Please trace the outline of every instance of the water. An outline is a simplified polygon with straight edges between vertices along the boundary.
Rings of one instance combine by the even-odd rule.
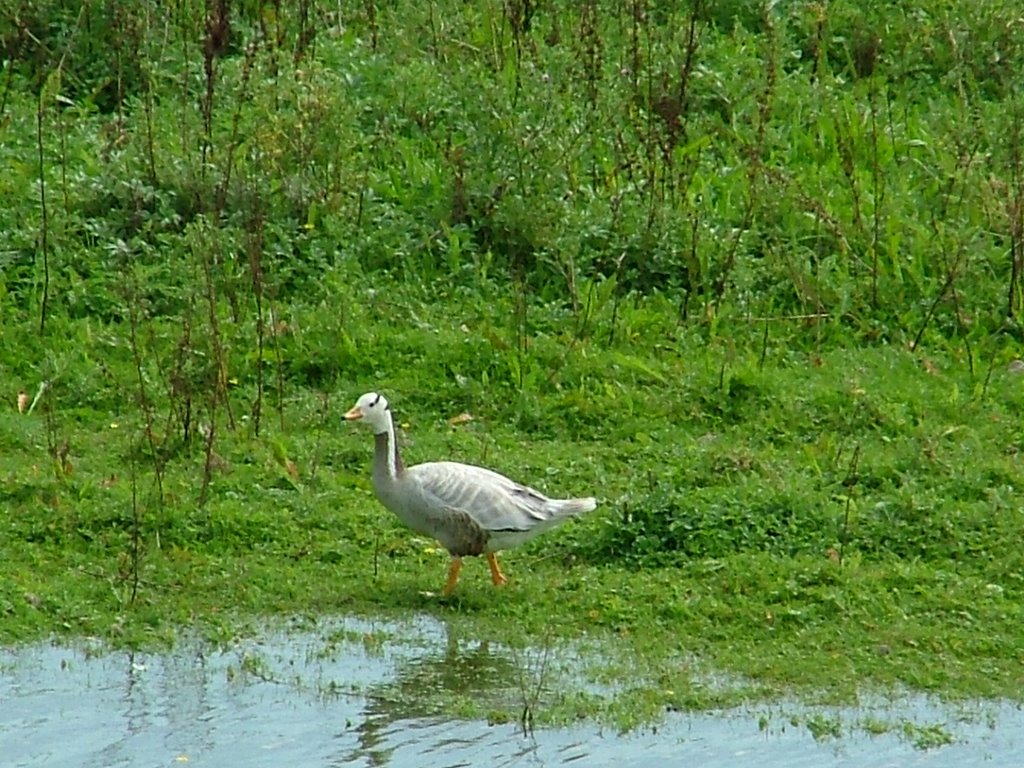
[[[104,653],[95,646],[60,647],[46,644],[0,651],[0,755],[5,766],[154,766],[428,766],[443,768],[462,766],[631,766],[700,764],[704,768],[757,763],[762,768],[800,766],[1024,766],[1024,711],[1010,703],[982,703],[952,708],[916,696],[854,709],[808,709],[787,702],[699,715],[674,714],[656,727],[625,735],[591,724],[523,732],[522,726],[440,716],[440,699],[455,693],[506,708],[528,658],[483,643],[458,641],[439,621],[420,618],[399,624],[348,619],[267,631],[260,638],[220,651],[198,641],[182,642],[170,654]],[[865,723],[901,723],[884,734],[871,735]],[[954,743],[922,749],[922,743],[941,743],[949,735]]]

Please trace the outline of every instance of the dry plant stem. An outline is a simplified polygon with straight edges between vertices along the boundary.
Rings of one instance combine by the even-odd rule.
[[[236,101],[236,107],[232,117],[232,132],[227,148],[224,174],[217,188],[214,210],[219,218],[223,213],[231,183],[236,153],[242,139],[240,132],[240,120],[243,109],[249,100],[248,88],[254,59],[259,46],[256,40],[246,48],[241,77],[241,81]]]
[[[202,508],[206,503],[212,478],[214,458],[214,447],[216,431],[216,395],[211,395],[209,406],[210,419],[205,432],[204,451],[204,465],[202,482],[197,504]]]
[[[252,408],[253,426],[254,435],[258,437],[260,430],[265,381],[264,364],[265,334],[265,320],[263,302],[264,292],[262,254],[263,240],[263,223],[261,211],[257,211],[254,221],[251,223],[248,247],[250,273],[256,310],[256,330],[257,354],[255,367],[257,391],[256,398]]]
[[[992,351],[990,355],[985,378],[982,386],[981,399],[984,400],[989,396],[989,389],[995,367],[996,361],[1000,348],[998,344],[992,344]]]
[[[235,424],[228,394],[228,362],[227,355],[223,342],[218,314],[218,297],[214,277],[214,268],[217,257],[211,248],[203,246],[200,260],[204,274],[210,336],[213,353],[214,374],[211,389],[211,419],[216,410],[216,402],[222,401],[226,409],[230,429],[234,429]]]
[[[520,725],[524,735],[532,734],[534,729],[535,712],[539,704],[547,675],[551,652],[551,637],[545,636],[543,646],[543,652],[537,673],[535,685],[530,686],[527,676],[530,667],[513,649],[513,658],[516,664],[518,688],[522,707],[520,717]]]
[[[60,142],[60,151],[59,164],[61,176],[61,191],[63,203],[63,212],[65,216],[70,216],[72,206],[70,200],[70,196],[68,180],[68,160],[67,137],[67,124],[65,118],[64,110],[57,110],[58,133]]]
[[[131,490],[131,516],[132,522],[130,548],[131,588],[130,603],[134,604],[137,598],[140,579],[141,549],[141,513],[137,496],[137,465],[135,453],[133,451],[130,456]]]
[[[735,266],[742,238],[752,225],[757,204],[761,198],[766,175],[763,166],[767,126],[772,118],[774,97],[777,75],[775,54],[777,42],[770,13],[766,8],[764,19],[767,38],[765,56],[765,81],[760,97],[754,144],[749,147],[749,166],[747,171],[748,187],[741,225],[736,229],[725,258],[714,280],[712,296],[707,299],[717,304],[723,299],[732,271]]]
[[[153,86],[150,70],[145,60],[140,57],[140,64],[143,68],[143,93],[144,97],[142,106],[145,125],[145,154],[150,184],[157,185],[157,169],[154,130],[154,113]]]
[[[364,0],[363,4],[366,16],[368,26],[370,30],[371,50],[376,53],[378,49],[379,41],[379,32],[376,13],[376,0]]]
[[[881,246],[881,236],[882,214],[884,207],[885,188],[881,171],[879,155],[879,141],[877,119],[877,87],[873,84],[868,96],[870,106],[872,186],[872,232],[871,245],[872,257],[871,300],[872,306],[878,306],[879,258],[879,250]]]
[[[39,240],[40,251],[42,258],[44,274],[40,307],[39,330],[40,337],[45,334],[49,300],[50,286],[50,272],[49,221],[46,192],[45,169],[45,156],[43,136],[44,116],[45,108],[44,103],[45,89],[40,92],[37,113],[37,139],[39,194],[41,222]]]
[[[527,326],[528,316],[528,307],[529,299],[526,279],[522,274],[523,270],[520,268],[516,270],[517,276],[514,281],[515,311],[514,315],[516,340],[516,348],[518,375],[516,383],[518,390],[522,391],[524,384],[524,369],[527,363],[528,330]]]
[[[597,5],[593,0],[589,0],[580,4],[580,17],[579,38],[581,42],[581,56],[586,84],[586,91],[588,103],[593,111],[597,110],[600,91],[601,47],[601,42],[598,30]]]
[[[1021,144],[1022,137],[1021,120],[1016,120],[1010,137],[1009,160],[1010,190],[1006,198],[1006,213],[1009,225],[1010,243],[1010,274],[1007,290],[1007,306],[1006,315],[1011,318],[1015,317],[1021,306],[1021,282],[1024,269],[1024,173],[1022,169]]]
[[[59,438],[56,423],[54,416],[52,398],[47,398],[42,407],[44,418],[48,454],[56,461],[58,456],[58,444]]]
[[[182,316],[182,329],[175,350],[173,369],[167,379],[170,410],[168,418],[169,422],[176,414],[181,428],[183,444],[187,445],[191,444],[193,433],[193,410],[194,386],[188,373],[188,359],[194,352],[192,345],[192,303],[190,302]]]
[[[158,491],[158,502],[162,507],[164,494],[163,483],[163,466],[157,441],[154,431],[154,410],[146,388],[142,354],[138,339],[139,310],[137,304],[137,294],[135,290],[134,281],[130,281],[125,299],[128,305],[129,341],[136,375],[138,402],[144,421],[144,433],[152,457],[154,473]]]
[[[160,452],[154,432],[154,411],[146,388],[142,354],[138,338],[139,311],[134,279],[128,282],[125,299],[128,306],[129,339],[135,371],[138,390],[138,403],[143,415],[144,423],[144,433],[152,459],[157,492],[157,504],[161,509],[164,503],[163,468]],[[141,557],[142,513],[137,496],[137,449],[133,446],[130,451],[131,491],[131,518],[130,547],[129,556],[131,572],[131,592],[130,601],[133,605],[137,597],[140,579]]]
[[[276,371],[277,399],[276,403],[279,419],[280,430],[285,431],[284,402],[284,390],[285,389],[283,355],[281,350],[280,337],[281,330],[278,325],[272,304],[268,309],[272,331],[272,337],[274,344],[274,348]]]
[[[204,137],[201,153],[201,172],[204,179],[213,149],[213,114],[216,86],[216,73],[215,60],[226,49],[230,33],[229,7],[227,0],[214,0],[207,21],[203,50],[203,60],[205,79],[205,90],[201,103]]]
[[[528,33],[534,9],[532,0],[506,0],[504,4],[505,17],[509,24],[512,35],[515,58],[515,76],[512,97],[512,106],[515,107],[522,89],[521,74],[522,50],[524,36]]]
[[[326,433],[330,416],[329,403],[329,396],[323,392],[317,392],[318,404],[317,412],[318,420],[318,427],[316,433],[316,444],[310,461],[309,474],[309,481],[312,485],[316,480],[319,467],[322,463],[323,447],[322,437]],[[376,555],[375,557],[375,576],[376,574]]]
[[[925,331],[936,313],[938,306],[948,291],[952,290],[964,257],[963,250],[953,260],[947,270],[946,279],[930,305],[910,347],[916,351],[919,346]],[[971,366],[973,371],[973,361]]]
[[[843,486],[846,488],[843,523],[838,554],[838,563],[842,568],[845,552],[845,547],[849,537],[849,523],[853,492],[858,482],[858,467],[860,451],[859,443],[855,448],[848,467],[847,474],[843,481]]]
[[[762,339],[761,350],[758,362],[758,368],[763,369],[767,353],[768,340],[769,336],[769,325],[767,319],[764,322],[764,329]]]
[[[41,224],[39,246],[43,261],[44,277],[40,311],[39,334],[44,336],[49,306],[50,283],[51,279],[50,269],[49,222],[46,194],[45,175],[45,151],[43,135],[44,117],[49,101],[57,98],[67,56],[66,48],[56,67],[48,76],[41,87],[38,95],[36,121],[37,134],[36,139],[38,154],[38,171]],[[76,19],[73,32],[66,44],[70,47],[82,23],[88,4],[83,2]],[[67,156],[62,153],[62,168]],[[13,72],[13,65],[8,68]]]
[[[616,262],[615,284],[611,317],[609,325],[607,344],[613,346],[615,339],[619,310],[619,305],[623,291],[619,290],[624,274],[624,264],[627,253],[621,253]]]
[[[6,66],[7,74],[4,85],[2,95],[0,98],[0,123],[6,115],[8,100],[10,96],[13,80],[13,76],[16,68],[13,66]],[[24,43],[25,34],[24,29],[19,29],[19,42]],[[14,58],[16,59],[20,58],[22,52],[19,50]]]

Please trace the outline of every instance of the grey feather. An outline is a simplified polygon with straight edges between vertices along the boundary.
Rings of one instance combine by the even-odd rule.
[[[373,473],[374,490],[381,502],[411,528],[440,542],[453,556],[476,555],[516,546],[576,515],[592,510],[597,506],[595,498],[553,499],[536,490],[486,468],[448,461],[425,463],[405,469],[399,455],[392,418],[385,405],[385,412],[374,414],[377,429]]]

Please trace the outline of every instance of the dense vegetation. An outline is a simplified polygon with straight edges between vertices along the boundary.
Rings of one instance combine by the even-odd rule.
[[[0,640],[9,642],[57,632],[149,643],[194,620],[228,635],[260,613],[421,610],[478,617],[480,634],[514,616],[530,640],[556,610],[566,636],[605,631],[650,660],[648,695],[676,706],[707,704],[688,686],[690,653],[761,684],[814,688],[905,685],[950,694],[1018,695],[1024,690],[1020,476],[1021,334],[1024,197],[1022,158],[1024,31],[1017,3],[693,2],[514,0],[332,3],[16,1],[0,10],[0,328],[0,501]],[[387,391],[408,434],[410,460],[449,457],[487,464],[553,492],[599,495],[600,510],[508,559],[513,584],[500,594],[467,576],[450,604],[418,594],[442,583],[444,554],[404,531],[370,499],[367,435],[341,427],[340,414],[368,389]]]

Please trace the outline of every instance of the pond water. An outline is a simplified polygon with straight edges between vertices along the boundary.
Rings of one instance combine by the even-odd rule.
[[[1015,704],[990,702],[952,708],[917,696],[850,709],[809,709],[785,702],[703,714],[673,713],[656,726],[624,734],[593,724],[524,730],[520,723],[489,724],[483,720],[438,715],[437,700],[454,692],[486,701],[532,662],[521,653],[453,638],[444,623],[423,616],[403,623],[341,618],[269,630],[223,650],[199,641],[181,641],[171,653],[104,652],[99,645],[59,646],[47,644],[0,650],[0,755],[5,766],[274,766],[435,766],[594,766],[699,765],[708,768],[756,763],[760,766],[1024,766],[1024,712]]]

